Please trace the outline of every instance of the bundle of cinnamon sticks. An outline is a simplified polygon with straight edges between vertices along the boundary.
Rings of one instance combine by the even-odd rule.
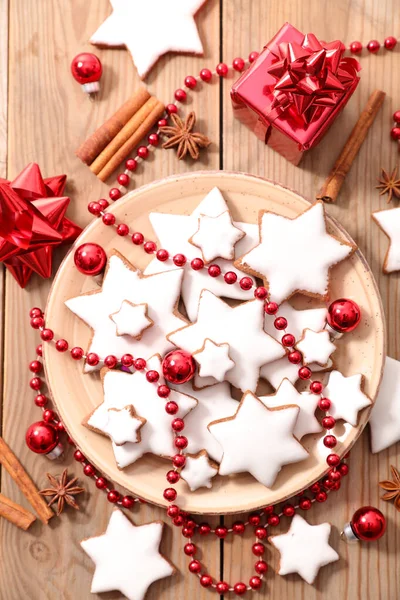
[[[117,167],[131,154],[133,150],[147,135],[164,113],[165,108],[162,102],[150,95],[146,88],[141,87],[101,126],[77,149],[76,154],[91,170],[101,181],[106,181]]]

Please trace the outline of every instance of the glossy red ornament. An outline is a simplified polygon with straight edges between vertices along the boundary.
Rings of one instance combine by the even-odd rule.
[[[400,110],[396,110],[393,115],[393,120],[398,124],[400,124]]]
[[[205,68],[200,71],[200,76],[201,80],[207,83],[211,81],[212,75],[212,74],[211,70]]]
[[[384,41],[384,45],[385,49],[389,50],[393,50],[395,47],[397,43],[397,39],[396,38],[392,36],[388,36]]]
[[[74,263],[78,270],[85,275],[97,275],[101,273],[105,267],[107,260],[106,254],[103,248],[99,245],[95,243],[85,243],[78,247],[74,254]]]
[[[228,583],[224,581],[221,581],[216,584],[216,592],[222,595],[228,593],[230,588]]]
[[[74,78],[82,87],[85,93],[89,94],[98,92],[100,88],[99,81],[102,74],[102,65],[98,57],[91,53],[80,53],[71,61],[71,72]]]
[[[378,52],[380,48],[380,44],[378,40],[371,40],[367,45],[367,50],[372,53],[376,53]]]
[[[393,127],[391,130],[391,137],[396,141],[400,140],[400,127]]]
[[[126,187],[129,183],[129,177],[126,173],[122,173],[118,175],[117,180],[120,185]]]
[[[370,506],[366,506],[357,510],[354,514],[350,522],[345,525],[341,536],[348,542],[365,541],[375,541],[382,537],[386,530],[386,520],[383,514],[377,508]]]
[[[356,54],[360,54],[362,50],[362,45],[359,41],[355,41],[350,44],[350,49],[351,53]]]
[[[191,261],[191,268],[194,270],[200,270],[204,268],[204,262],[203,260],[199,258],[196,258]]]
[[[342,298],[331,303],[328,310],[327,320],[330,327],[334,330],[340,333],[347,333],[352,331],[359,325],[361,318],[361,311],[358,305],[353,300]]]
[[[234,593],[239,596],[241,596],[245,594],[247,590],[247,588],[246,584],[242,582],[239,582],[234,585]]]
[[[192,355],[180,349],[178,350],[173,350],[164,357],[162,364],[163,375],[168,382],[174,384],[182,384],[191,380],[195,374],[196,364]]]
[[[39,421],[31,424],[26,433],[26,443],[30,450],[38,454],[46,454],[49,458],[54,459],[60,456],[63,451],[63,447],[59,440],[58,430],[50,424],[43,421]]]

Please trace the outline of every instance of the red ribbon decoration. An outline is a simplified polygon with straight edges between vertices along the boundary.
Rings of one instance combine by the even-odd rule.
[[[82,231],[80,227],[64,216],[70,201],[68,197],[62,196],[66,182],[66,175],[55,176],[47,179],[43,179],[39,167],[36,163],[31,163],[11,182],[0,178],[0,259],[18,282],[21,287],[25,287],[34,271],[44,278],[51,277],[53,252],[55,246],[66,243],[72,243]]]

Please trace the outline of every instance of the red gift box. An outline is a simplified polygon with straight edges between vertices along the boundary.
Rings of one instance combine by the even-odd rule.
[[[294,164],[298,164],[305,150],[316,146],[350,98],[359,82],[358,72],[360,68],[358,61],[351,57],[344,57],[345,45],[339,41],[325,43],[318,40],[314,34],[304,35],[287,22],[265,47],[257,59],[237,81],[232,87],[231,96],[235,116],[254,131],[258,137]]]

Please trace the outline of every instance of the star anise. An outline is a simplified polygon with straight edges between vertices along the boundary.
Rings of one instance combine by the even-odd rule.
[[[381,177],[377,180],[381,184],[375,187],[381,190],[379,195],[388,194],[388,198],[387,202],[390,203],[392,199],[393,195],[400,200],[400,179],[397,178],[397,166],[389,176],[388,172],[385,169],[381,168]]]
[[[394,466],[390,466],[393,480],[387,480],[379,482],[380,487],[385,490],[385,492],[382,497],[383,500],[390,500],[394,499],[394,504],[397,510],[400,511],[400,473]]]
[[[177,156],[180,161],[189,153],[193,160],[199,159],[200,149],[208,147],[211,143],[207,136],[198,132],[193,131],[196,121],[196,116],[194,110],[188,114],[184,122],[177,114],[171,114],[171,119],[174,126],[164,126],[160,128],[160,132],[170,138],[161,146],[166,149],[177,147]]]
[[[77,510],[79,510],[79,506],[75,501],[74,496],[85,491],[85,489],[74,485],[78,478],[76,477],[68,481],[68,472],[66,468],[58,479],[49,473],[46,474],[52,486],[52,487],[41,490],[40,494],[47,497],[51,497],[49,504],[50,506],[57,501],[57,508],[56,513],[58,517],[65,507],[65,503]]]

